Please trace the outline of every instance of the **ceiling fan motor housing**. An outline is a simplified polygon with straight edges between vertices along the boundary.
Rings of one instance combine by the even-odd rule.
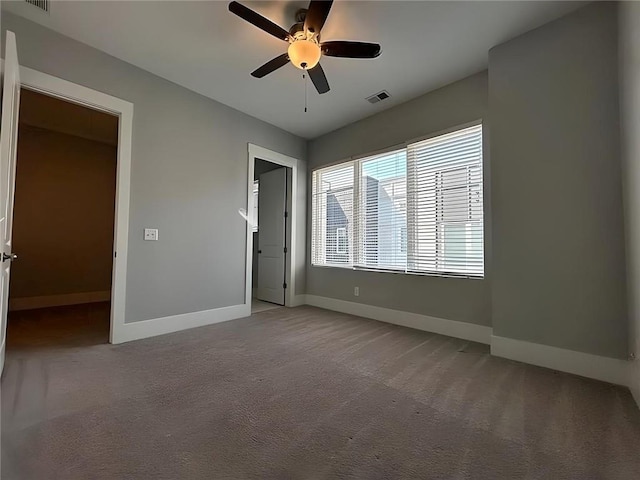
[[[304,30],[304,23],[302,22],[300,23],[296,23],[290,28],[289,33],[292,38],[296,38],[304,36],[306,39],[306,36]]]
[[[306,16],[308,9],[304,8],[301,8],[296,11],[295,16],[295,22],[300,23],[304,24],[306,17]]]

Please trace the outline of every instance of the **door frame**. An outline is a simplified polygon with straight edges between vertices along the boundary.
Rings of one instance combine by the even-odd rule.
[[[111,297],[109,343],[116,343],[123,337],[125,321],[127,264],[130,196],[132,133],[134,105],[132,103],[36,70],[20,66],[20,87],[116,116],[119,120],[118,131],[116,189]]]
[[[291,169],[291,181],[287,181],[288,189],[286,202],[288,215],[286,224],[287,234],[286,232],[287,252],[285,258],[285,279],[287,286],[285,290],[285,307],[292,307],[297,305],[295,297],[296,262],[297,254],[296,241],[298,208],[296,200],[298,191],[298,178],[299,160],[289,156],[249,143],[248,148],[247,202],[247,213],[253,212],[253,190],[255,166],[255,160],[259,159],[283,166]],[[252,297],[253,235],[252,227],[247,221],[246,258],[246,269],[245,304],[250,310]]]

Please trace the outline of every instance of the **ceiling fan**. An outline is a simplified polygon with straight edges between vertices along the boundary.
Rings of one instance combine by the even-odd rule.
[[[291,62],[295,67],[307,71],[318,93],[322,94],[328,92],[330,88],[324,72],[319,62],[322,55],[347,58],[375,58],[380,54],[381,48],[379,44],[362,42],[346,41],[334,41],[320,42],[321,30],[329,14],[333,1],[323,1],[311,0],[308,9],[301,9],[296,14],[296,22],[288,31],[240,3],[233,1],[229,4],[229,11],[268,33],[280,39],[289,43],[287,52],[269,61],[250,74],[257,78],[261,78]]]

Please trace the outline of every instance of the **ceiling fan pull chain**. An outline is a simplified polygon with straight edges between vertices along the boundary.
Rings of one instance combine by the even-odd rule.
[[[306,114],[308,110],[307,107],[307,86],[308,82],[307,79],[307,75],[304,73],[303,74],[304,84],[305,102],[305,106],[304,111]]]

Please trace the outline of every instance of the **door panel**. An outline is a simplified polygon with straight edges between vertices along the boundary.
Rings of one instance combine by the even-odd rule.
[[[285,303],[285,251],[286,242],[285,227],[286,194],[287,190],[286,168],[282,167],[260,175],[259,181],[258,200],[258,272],[257,295],[258,299],[282,305]]]
[[[19,68],[15,36],[13,32],[7,31],[4,70],[0,141],[0,248],[1,252],[0,265],[0,323],[1,333],[0,373],[4,365],[7,320],[9,281],[12,251],[11,246],[11,240],[13,217],[13,204],[15,184],[15,171],[17,147],[18,123],[20,89]]]

